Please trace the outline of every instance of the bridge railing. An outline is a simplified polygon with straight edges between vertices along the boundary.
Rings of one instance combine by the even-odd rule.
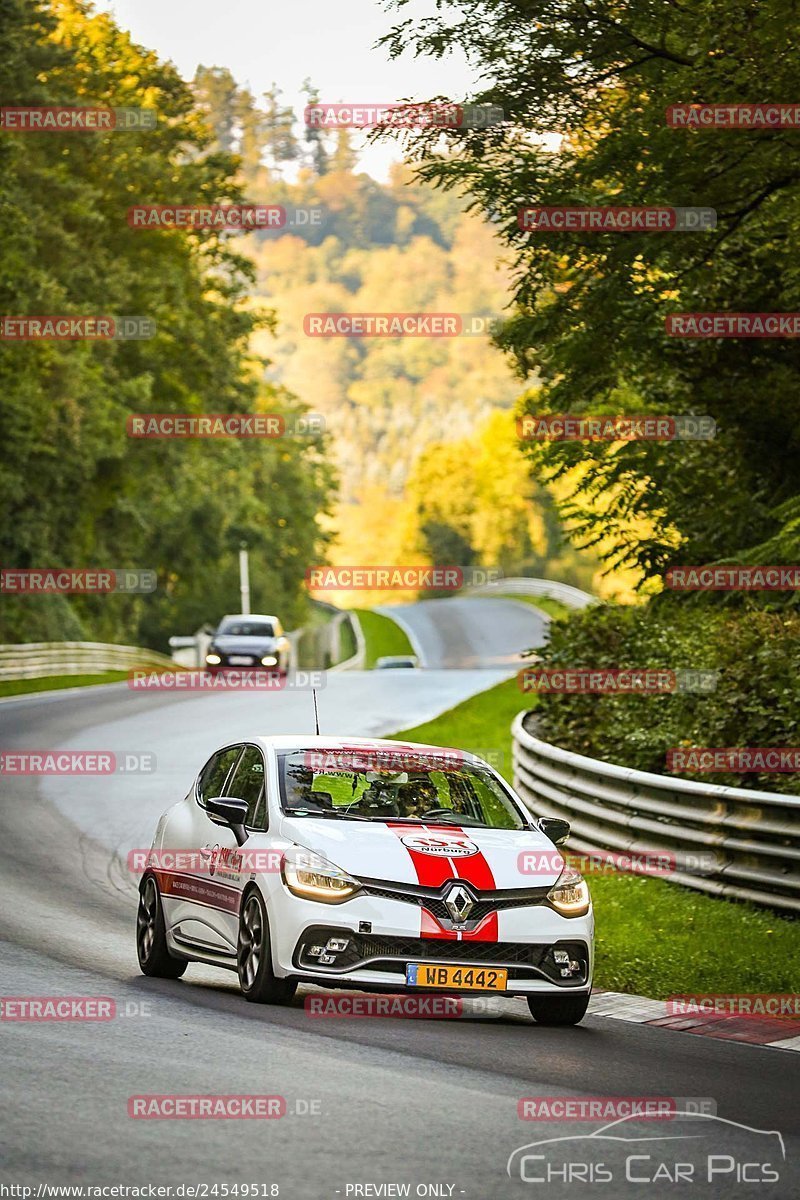
[[[543,596],[559,601],[567,607],[581,609],[598,602],[596,597],[571,585],[552,580],[522,577],[512,577],[466,589],[468,594],[480,596],[525,594],[533,596]]]

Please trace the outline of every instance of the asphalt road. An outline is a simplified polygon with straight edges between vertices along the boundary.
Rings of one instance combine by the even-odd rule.
[[[114,688],[0,704],[0,745],[3,749],[77,747],[155,753],[154,775],[121,775],[99,784],[89,779],[4,778],[0,803],[0,965],[3,996],[106,996],[115,1000],[118,1017],[104,1023],[0,1022],[3,1071],[0,1181],[4,1184],[140,1185],[259,1184],[258,1195],[307,1198],[409,1195],[468,1197],[581,1196],[588,1184],[523,1183],[506,1175],[507,1156],[526,1142],[593,1131],[598,1124],[530,1123],[516,1115],[521,1097],[656,1096],[709,1098],[726,1121],[784,1135],[787,1158],[776,1185],[737,1183],[735,1171],[760,1153],[738,1125],[720,1126],[709,1145],[730,1157],[731,1169],[714,1184],[646,1185],[595,1182],[593,1194],[604,1196],[795,1196],[800,1145],[796,1054],[589,1017],[576,1030],[535,1027],[522,1001],[468,1002],[460,1020],[324,1019],[306,1013],[303,990],[288,1009],[248,1005],[239,997],[235,975],[194,965],[176,982],[150,981],[139,974],[134,949],[135,888],[119,861],[127,847],[149,843],[155,816],[181,795],[209,750],[233,733],[310,731],[308,692],[180,697]],[[509,601],[447,601],[411,617],[428,662],[452,657],[455,619],[474,667],[505,660],[505,670],[440,670],[331,674],[319,700],[322,732],[377,735],[426,718],[509,672],[508,621],[528,622],[521,645],[532,645],[543,630],[537,611]],[[277,1120],[138,1121],[127,1116],[129,1096],[147,1094],[255,1094],[285,1096],[288,1113]],[[693,1141],[637,1144],[638,1171],[688,1158]],[[596,1166],[606,1151],[581,1144],[580,1157]],[[664,1136],[666,1125],[650,1123],[649,1136]]]
[[[547,619],[540,611],[525,602],[491,598],[476,599],[454,598],[423,601],[413,605],[382,606],[376,610],[390,616],[404,628],[423,666],[434,668],[518,668],[524,661],[520,652],[533,646],[540,645],[545,635]]]

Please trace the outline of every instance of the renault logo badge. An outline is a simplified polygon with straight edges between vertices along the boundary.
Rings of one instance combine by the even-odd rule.
[[[461,924],[467,920],[474,907],[474,902],[469,892],[462,885],[455,885],[448,893],[444,903],[454,923]]]

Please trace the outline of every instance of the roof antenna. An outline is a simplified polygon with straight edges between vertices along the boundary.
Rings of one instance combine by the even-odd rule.
[[[312,692],[314,708],[316,735],[319,737],[320,733],[317,700],[317,693],[315,688],[312,688]]]

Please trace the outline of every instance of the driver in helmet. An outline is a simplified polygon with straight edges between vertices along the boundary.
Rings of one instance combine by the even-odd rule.
[[[443,808],[443,803],[438,791],[430,778],[426,777],[411,782],[404,788],[402,816],[413,818],[420,818],[433,810]]]

